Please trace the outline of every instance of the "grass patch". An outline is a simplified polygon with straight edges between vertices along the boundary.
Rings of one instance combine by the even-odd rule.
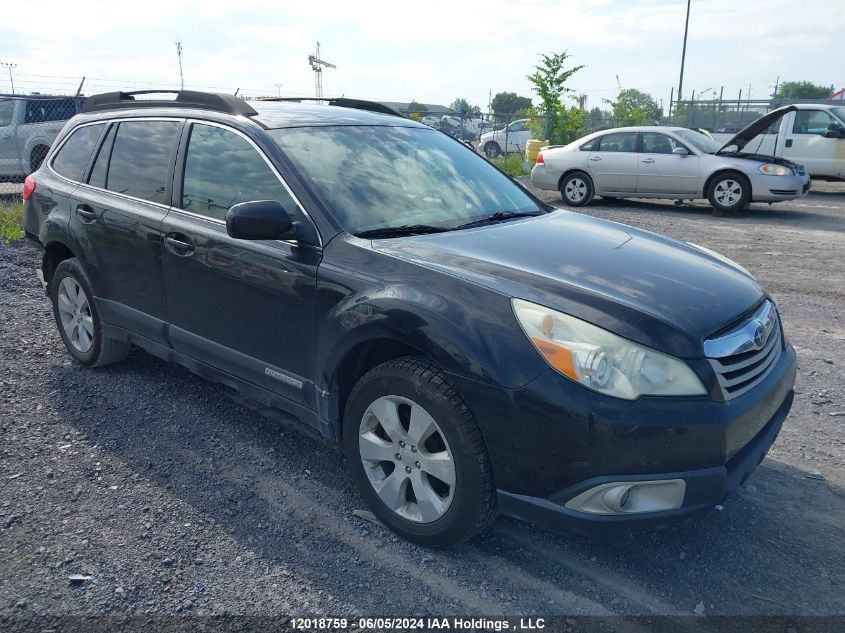
[[[515,177],[526,175],[531,172],[524,169],[524,160],[522,156],[518,154],[513,154],[506,157],[491,159],[489,161],[510,176]]]
[[[0,243],[4,243],[20,239],[23,235],[22,227],[23,207],[22,203],[18,201],[9,201],[0,199]]]

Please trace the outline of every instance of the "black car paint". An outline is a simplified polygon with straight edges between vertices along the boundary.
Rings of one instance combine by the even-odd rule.
[[[557,499],[580,483],[603,475],[660,473],[723,467],[732,454],[759,432],[792,391],[795,353],[787,353],[764,383],[731,403],[721,402],[713,372],[702,355],[702,340],[750,313],[767,296],[750,275],[685,243],[629,227],[563,211],[448,233],[384,240],[364,240],[347,234],[311,191],[257,119],[164,108],[154,116],[212,121],[246,134],[275,166],[309,214],[298,213],[294,220],[309,229],[298,242],[233,240],[222,224],[164,207],[152,210],[114,194],[65,180],[44,167],[35,174],[38,189],[26,206],[25,231],[49,252],[60,243],[82,260],[105,314],[109,335],[123,338],[206,377],[237,388],[259,401],[291,411],[331,440],[339,439],[349,371],[375,347],[425,355],[445,370],[468,401],[487,443],[500,493]],[[686,398],[642,398],[631,403],[593,392],[551,371],[522,332],[511,307],[511,297],[524,298],[582,318],[632,340],[687,360],[711,395]],[[171,165],[167,196],[171,203],[179,200],[186,139],[184,127]],[[151,116],[148,111],[130,110],[77,116],[58,138],[58,147],[72,125],[96,120]],[[290,125],[337,125],[337,119],[305,108]],[[339,124],[397,124],[375,116],[348,112]],[[188,255],[166,247],[165,235],[186,238],[193,248]],[[99,216],[92,225],[73,212],[77,204],[91,204]],[[109,231],[118,241],[106,251],[100,230]],[[139,213],[134,221],[121,214],[122,205]]]

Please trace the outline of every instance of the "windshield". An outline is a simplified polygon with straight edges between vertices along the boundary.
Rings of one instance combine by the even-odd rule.
[[[713,154],[721,148],[722,144],[699,132],[687,129],[674,130],[674,133],[683,140],[691,144],[704,153]]]
[[[845,107],[835,107],[831,109],[833,110],[832,111],[841,121],[845,122]]]
[[[442,133],[428,128],[393,127],[380,125],[290,128],[269,130],[270,134],[293,162],[323,202],[350,233],[412,225],[431,225],[449,228],[499,212],[543,212],[523,189],[493,167],[476,153]]]

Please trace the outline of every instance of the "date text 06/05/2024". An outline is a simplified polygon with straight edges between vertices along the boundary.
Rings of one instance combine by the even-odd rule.
[[[352,628],[360,630],[481,630],[497,631],[514,630],[540,630],[545,628],[545,620],[541,618],[519,618],[514,620],[502,619],[449,617],[363,617],[354,619],[326,617],[304,618],[290,619],[291,627],[296,630],[342,630]]]

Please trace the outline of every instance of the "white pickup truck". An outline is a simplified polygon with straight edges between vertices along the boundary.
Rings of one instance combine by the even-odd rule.
[[[845,102],[841,105],[829,104],[795,104],[796,111],[788,113],[763,134],[759,135],[746,145],[746,150],[757,154],[782,157],[804,166],[810,177],[835,180],[845,179]],[[727,142],[733,134],[712,134],[717,141]]]

